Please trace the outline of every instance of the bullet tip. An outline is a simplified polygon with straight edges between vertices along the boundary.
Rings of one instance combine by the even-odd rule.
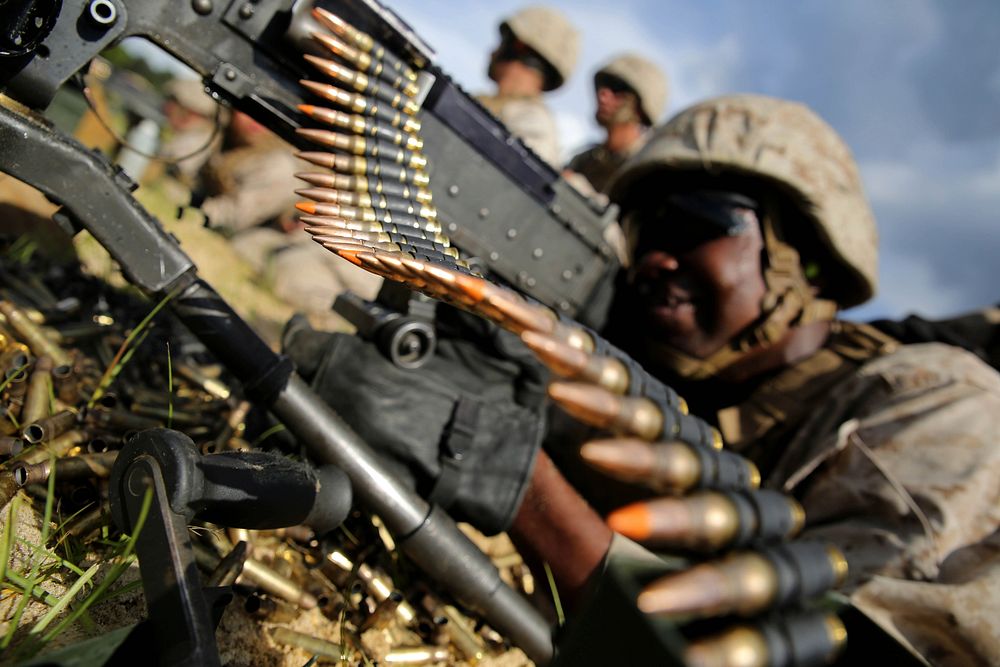
[[[295,207],[299,210],[311,215],[316,215],[316,207],[314,202],[296,202]]]
[[[648,539],[652,533],[652,526],[651,513],[645,503],[636,503],[618,509],[610,513],[606,520],[608,526],[614,531],[636,541],[642,541]]]
[[[301,104],[297,106],[300,111],[308,115],[312,115],[316,108],[314,105],[305,104]]]

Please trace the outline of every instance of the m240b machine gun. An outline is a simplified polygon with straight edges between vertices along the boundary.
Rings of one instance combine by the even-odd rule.
[[[175,295],[170,308],[238,379],[255,401],[276,415],[320,463],[333,463],[349,476],[356,498],[381,517],[409,558],[538,662],[547,663],[553,652],[549,626],[523,598],[502,583],[493,565],[461,533],[450,518],[394,478],[367,445],[297,376],[288,360],[274,353],[197,273],[196,268],[171,235],[130,195],[136,185],[107,159],[56,130],[42,115],[58,89],[76,77],[98,53],[127,37],[140,36],[156,44],[198,72],[214,97],[249,115],[293,143],[303,145],[295,131],[306,118],[296,110],[305,93],[298,83],[307,70],[300,53],[311,49],[313,3],[299,0],[17,0],[5,3],[0,28],[0,170],[36,188],[61,207],[58,217],[74,229],[87,229],[115,258],[128,280],[151,296]],[[583,198],[442,72],[431,49],[391,11],[372,0],[317,2],[377,39],[419,71],[417,105],[442,227],[465,255],[477,258],[483,271],[565,314],[594,324],[607,298],[609,278],[618,266],[602,235],[614,214]]]

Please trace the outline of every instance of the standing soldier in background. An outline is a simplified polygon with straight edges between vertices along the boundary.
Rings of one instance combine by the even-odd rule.
[[[593,192],[605,194],[612,176],[628,158],[635,154],[645,143],[649,129],[665,111],[668,94],[668,84],[666,76],[656,64],[636,54],[623,54],[616,57],[595,73],[594,84],[597,107],[595,114],[596,121],[607,132],[604,141],[591,147],[572,158],[565,169],[585,178]],[[574,179],[574,185],[583,185]]]
[[[488,109],[531,149],[550,164],[557,165],[561,162],[558,134],[554,116],[542,99],[542,93],[557,89],[570,77],[577,61],[579,46],[579,34],[562,13],[552,8],[535,6],[522,9],[499,25],[501,43],[491,55],[488,74],[497,85],[496,94],[479,96],[479,101]]]

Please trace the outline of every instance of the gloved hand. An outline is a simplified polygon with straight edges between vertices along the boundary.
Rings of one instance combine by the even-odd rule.
[[[350,334],[317,332],[300,323],[287,329],[282,346],[305,379],[340,414],[357,433],[383,455],[395,472],[431,501],[489,534],[505,530],[519,504],[545,429],[545,371],[516,337],[489,323],[450,308],[439,308],[437,327],[438,341],[435,355],[419,370],[403,369],[391,363],[373,344]]]

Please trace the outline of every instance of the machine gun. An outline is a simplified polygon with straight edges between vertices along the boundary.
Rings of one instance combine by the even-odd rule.
[[[0,112],[0,170],[36,188],[61,207],[57,219],[75,230],[86,229],[109,251],[131,283],[156,298],[172,294],[171,309],[242,383],[248,395],[279,418],[320,463],[334,463],[349,476],[356,497],[385,521],[401,548],[425,572],[541,664],[553,654],[549,627],[526,601],[502,583],[494,567],[443,512],[394,479],[371,449],[297,376],[288,360],[274,353],[209,285],[199,278],[194,265],[175,240],[130,194],[136,185],[104,157],[57,131],[40,113],[57,91],[101,51],[130,36],[141,36],[159,45],[200,74],[214,97],[242,111],[294,143],[303,145],[294,132],[305,118],[295,110],[303,100],[299,82],[305,69],[300,57],[312,28],[309,2],[302,0],[22,0],[6,4],[0,24],[0,88],[5,94]],[[372,35],[419,69],[419,117],[436,187],[446,195],[438,204],[441,222],[457,247],[478,258],[487,272],[567,315],[594,323],[609,291],[607,278],[617,269],[613,253],[601,237],[614,212],[595,208],[447,77],[434,63],[434,52],[393,13],[373,0],[344,0],[320,3]]]

